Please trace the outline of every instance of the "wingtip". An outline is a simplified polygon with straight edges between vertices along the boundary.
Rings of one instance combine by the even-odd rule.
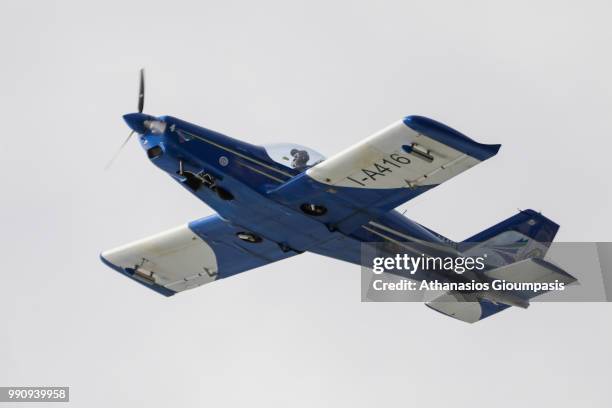
[[[176,292],[162,286],[156,284],[148,285],[139,280],[136,279],[129,273],[123,268],[112,263],[104,256],[105,252],[99,253],[99,257],[103,264],[127,277],[143,286],[148,288],[166,297],[170,297],[176,294]]]
[[[488,148],[491,154],[491,157],[497,154],[501,148],[502,146],[502,144],[492,144],[490,145],[486,145]]]
[[[485,160],[495,155],[501,147],[501,144],[483,144],[474,140],[462,133],[442,123],[426,117],[417,115],[405,116],[403,120],[404,125],[415,131],[459,150],[479,160]]]
[[[99,255],[99,260],[100,258],[101,262],[107,266],[112,267],[114,268],[115,266],[104,256],[105,252],[101,252]]]

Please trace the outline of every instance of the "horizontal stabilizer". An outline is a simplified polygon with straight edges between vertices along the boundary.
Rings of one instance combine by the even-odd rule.
[[[503,304],[497,304],[484,299],[478,299],[474,294],[465,294],[454,292],[448,292],[427,303],[426,306],[445,315],[468,323],[474,323],[491,315],[500,312],[510,306]]]
[[[486,277],[496,280],[502,280],[512,283],[539,283],[550,284],[558,282],[568,285],[577,281],[577,279],[557,266],[545,260],[537,258],[530,258],[522,261],[490,270],[485,272]],[[532,298],[548,291],[546,290],[537,293],[525,292],[528,299]]]
[[[468,293],[448,292],[426,303],[427,306],[450,317],[470,323],[474,323],[511,306],[525,308],[529,307],[529,300],[550,291],[545,285],[561,283],[567,285],[576,282],[576,278],[549,262],[538,258],[530,258],[525,260],[486,271],[485,275],[490,281],[497,280],[515,284],[544,284],[541,289],[537,290],[530,289],[505,291],[491,289],[487,291]]]

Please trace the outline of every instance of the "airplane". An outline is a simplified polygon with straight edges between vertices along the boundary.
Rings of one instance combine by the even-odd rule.
[[[327,158],[310,148],[290,143],[262,146],[254,145],[193,124],[172,116],[154,116],[143,113],[145,94],[144,71],[140,69],[138,111],[122,116],[131,130],[121,149],[135,133],[149,160],[187,190],[213,209],[216,213],[146,238],[101,253],[100,258],[104,264],[159,294],[168,296],[307,252],[321,255],[362,266],[362,243],[441,244],[471,254],[490,252],[489,269],[475,277],[483,281],[501,276],[505,279],[573,283],[576,278],[543,259],[560,226],[534,210],[525,210],[459,243],[455,242],[399,213],[395,208],[498,154],[501,144],[482,144],[443,124],[423,116],[407,116],[343,151]],[[459,320],[473,323],[513,306],[526,308],[534,294],[486,291],[470,293],[449,292],[426,303],[432,309]],[[460,275],[442,277],[447,280],[461,279]]]

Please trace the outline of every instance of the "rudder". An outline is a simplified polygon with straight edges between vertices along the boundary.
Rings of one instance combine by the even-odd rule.
[[[559,229],[559,225],[535,211],[527,209],[475,235],[460,243],[460,251],[469,256],[478,256],[487,253],[487,264],[494,266],[500,266],[505,265],[529,258],[543,258]]]

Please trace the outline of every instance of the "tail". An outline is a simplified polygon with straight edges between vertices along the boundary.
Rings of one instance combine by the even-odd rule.
[[[485,272],[486,277],[516,282],[552,282],[557,281],[570,284],[576,281],[574,277],[556,266],[542,259],[548,250],[559,228],[558,224],[532,210],[525,210],[457,244],[458,250],[466,256],[476,257],[487,254],[486,264],[492,268]],[[430,308],[453,318],[471,323],[475,322],[502,311],[511,306],[528,308],[530,299],[546,292],[547,290],[532,293],[522,292],[507,292],[490,290],[488,291],[469,293],[447,292],[427,303]]]
[[[487,264],[494,266],[502,266],[529,258],[543,258],[559,229],[559,225],[534,210],[524,210],[519,213],[467,239],[459,244],[460,251],[468,256],[478,256],[487,253]]]

